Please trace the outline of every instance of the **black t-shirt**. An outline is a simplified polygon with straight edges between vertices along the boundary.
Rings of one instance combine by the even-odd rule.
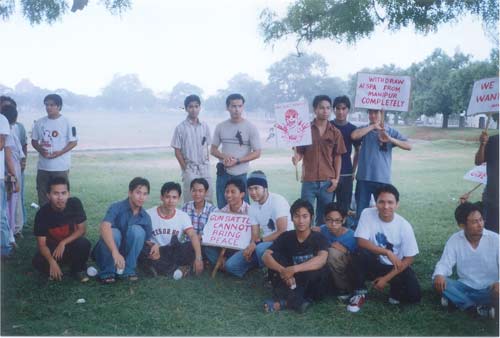
[[[295,230],[290,230],[280,235],[273,243],[269,249],[279,254],[288,261],[296,265],[303,263],[318,255],[318,252],[322,250],[327,251],[329,246],[327,240],[320,233],[312,231],[310,235],[301,244],[297,239]]]
[[[486,201],[482,200],[492,206],[499,206],[499,175],[498,177],[499,169],[499,135],[489,137],[485,149],[485,158],[487,173],[486,197]]]
[[[77,197],[70,197],[67,202],[66,207],[62,212],[53,209],[49,203],[45,204],[37,213],[35,217],[34,228],[34,236],[47,237],[47,241],[53,241],[57,243],[71,235],[75,231],[76,225],[86,221],[86,215],[81,202]]]

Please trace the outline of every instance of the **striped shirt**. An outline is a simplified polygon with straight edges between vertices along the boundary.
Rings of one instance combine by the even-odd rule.
[[[192,201],[185,203],[181,210],[187,213],[191,219],[192,225],[195,230],[197,234],[203,234],[204,227],[208,220],[209,215],[217,209],[216,207],[207,201],[205,201],[205,204],[200,214],[197,214],[194,203],[194,201]]]
[[[246,201],[243,201],[243,202],[237,213],[237,214],[241,214],[248,215],[248,213],[250,206]],[[227,204],[221,209],[220,210],[221,212],[230,213],[232,213],[230,209],[230,208],[229,204]]]
[[[209,126],[205,122],[201,122],[198,120],[195,124],[187,118],[176,127],[172,138],[171,145],[172,147],[180,150],[188,167],[191,165],[209,165],[209,146],[211,143],[211,138]]]

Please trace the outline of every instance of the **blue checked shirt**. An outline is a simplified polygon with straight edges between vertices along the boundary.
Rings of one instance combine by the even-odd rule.
[[[195,210],[194,201],[192,201],[185,203],[181,210],[187,213],[191,219],[193,228],[194,228],[197,234],[202,235],[204,227],[208,220],[209,214],[218,209],[213,205],[207,201],[206,201],[203,209],[201,213],[197,214]]]

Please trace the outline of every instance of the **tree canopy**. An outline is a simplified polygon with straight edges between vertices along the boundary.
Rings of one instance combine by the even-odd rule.
[[[440,24],[457,20],[468,13],[478,16],[488,25],[496,25],[498,21],[499,9],[498,0],[337,0],[297,0],[288,7],[286,15],[282,18],[278,18],[277,14],[269,8],[262,11],[261,16],[261,27],[265,42],[273,42],[290,35],[296,37],[297,45],[302,41],[310,42],[320,39],[330,39],[342,42],[353,43],[362,38],[370,35],[377,25],[386,24],[390,30],[398,30],[403,27],[413,26],[418,33],[426,33],[430,31],[436,31]]]
[[[61,18],[65,14],[68,12],[69,6],[69,0],[0,0],[0,16],[3,20],[7,20],[16,10],[16,6],[20,6],[21,11],[24,17],[33,25],[39,24],[45,22],[50,24]],[[131,7],[131,0],[101,0],[100,2],[113,14],[119,14],[127,10]],[[83,10],[88,4],[88,0],[72,0],[71,11],[75,12],[79,10]]]

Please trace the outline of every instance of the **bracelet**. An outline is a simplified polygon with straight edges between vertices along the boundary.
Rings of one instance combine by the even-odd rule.
[[[236,164],[239,165],[241,163],[239,158],[236,159]]]

